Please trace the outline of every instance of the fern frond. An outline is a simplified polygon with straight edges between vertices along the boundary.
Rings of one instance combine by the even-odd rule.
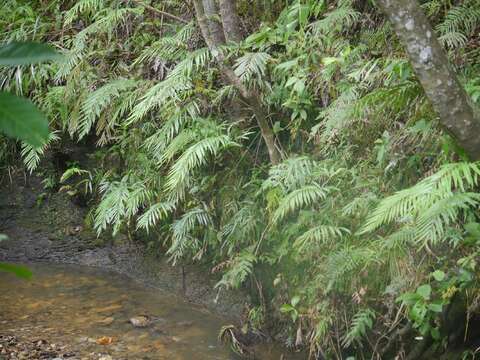
[[[267,53],[263,52],[256,53],[247,53],[242,56],[236,60],[234,70],[236,75],[245,83],[250,83],[254,79],[259,80],[265,76],[267,62],[271,60],[271,56]]]
[[[166,186],[166,190],[173,193],[180,198],[184,198],[184,190],[188,185],[190,176],[193,171],[206,163],[210,156],[215,156],[222,150],[228,147],[239,145],[231,140],[228,135],[220,134],[202,139],[189,147],[173,165],[167,176]]]
[[[41,160],[41,157],[52,143],[60,139],[56,132],[51,132],[48,138],[46,143],[41,147],[37,148],[30,145],[26,143],[22,142],[21,147],[21,155],[24,163],[27,169],[32,174],[38,166]]]
[[[135,123],[147,115],[151,111],[157,108],[159,108],[170,100],[180,101],[181,92],[191,89],[192,85],[189,79],[183,76],[169,76],[169,77],[150,88],[137,105],[133,109],[129,117],[128,122],[130,124]]]
[[[307,185],[291,192],[283,199],[281,201],[279,206],[273,215],[272,222],[275,224],[282,220],[289,214],[305,207],[310,206],[321,200],[324,200],[332,189],[333,188],[327,187],[323,187],[317,184]]]
[[[88,12],[92,14],[99,11],[100,9],[104,8],[105,4],[105,0],[79,0],[65,13],[64,24],[69,25],[81,14]]]
[[[440,34],[439,40],[448,47],[453,48],[457,48],[465,45],[468,37],[475,31],[480,24],[480,10],[478,0],[471,0],[463,3],[450,9],[445,17],[445,20],[437,26],[437,30]]]
[[[225,273],[222,278],[215,286],[215,288],[223,287],[227,289],[235,288],[239,288],[253,271],[257,258],[255,255],[248,251],[244,251],[237,255],[234,259],[229,262],[229,269]]]
[[[170,259],[175,265],[189,250],[198,251],[198,240],[192,233],[196,227],[206,227],[211,225],[212,221],[211,217],[207,210],[203,207],[196,207],[185,213],[180,219],[175,221],[172,225],[172,243],[166,254],[170,255]]]
[[[138,218],[137,223],[137,229],[143,229],[147,231],[147,232],[161,220],[165,219],[171,212],[175,210],[175,204],[170,202],[164,202],[158,203],[153,205],[149,207],[147,211]]]
[[[358,341],[367,334],[368,330],[372,329],[373,325],[376,315],[374,311],[368,308],[367,309],[363,309],[357,312],[353,317],[350,328],[343,338],[342,343],[343,346],[346,347],[350,346],[354,341]]]
[[[361,14],[355,10],[349,5],[343,5],[345,6],[340,6],[330,12],[326,14],[324,18],[313,23],[312,26],[314,30],[318,34],[325,34],[342,31],[352,27],[355,23],[359,21]]]
[[[71,135],[74,131],[78,133],[78,138],[81,139],[89,133],[95,122],[105,110],[107,110],[114,101],[119,98],[122,92],[126,92],[136,86],[137,82],[135,80],[125,79],[116,79],[109,82],[88,95],[82,104],[80,112],[81,113],[79,121],[75,128],[70,129]],[[109,115],[112,116],[111,112]]]
[[[349,230],[345,228],[333,226],[325,225],[319,225],[307,231],[300,236],[296,239],[293,245],[296,248],[301,252],[305,251],[310,246],[313,244],[323,244],[329,241],[336,239],[341,238],[345,235],[351,234]]]

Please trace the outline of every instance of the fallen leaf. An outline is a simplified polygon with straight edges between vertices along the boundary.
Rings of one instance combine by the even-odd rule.
[[[96,343],[99,345],[109,345],[113,343],[113,338],[108,336],[102,336],[96,340]]]
[[[122,305],[118,304],[114,304],[101,308],[97,308],[96,311],[98,313],[110,312],[121,309],[122,307]]]

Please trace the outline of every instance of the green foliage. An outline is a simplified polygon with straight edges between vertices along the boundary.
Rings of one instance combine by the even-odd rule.
[[[478,300],[476,273],[480,251],[478,239],[479,163],[459,162],[452,140],[443,133],[406,57],[391,29],[371,2],[339,1],[238,2],[247,37],[242,43],[221,47],[226,62],[218,64],[202,40],[195,19],[186,24],[169,20],[136,1],[86,0],[51,7],[57,21],[36,4],[26,4],[22,13],[14,0],[8,0],[8,11],[0,13],[0,25],[11,24],[2,39],[6,43],[16,39],[48,39],[57,48],[65,49],[66,61],[32,68],[0,69],[2,88],[28,95],[49,115],[53,132],[48,143],[61,147],[69,137],[86,145],[97,143],[95,170],[76,163],[64,172],[61,190],[89,192],[95,231],[154,233],[160,239],[150,251],[165,251],[174,265],[200,261],[218,276],[219,297],[225,289],[241,288],[251,296],[250,320],[259,331],[264,320],[291,346],[309,345],[311,353],[334,359],[343,348],[361,358],[381,357],[379,350],[400,324],[413,323],[415,331],[432,335],[439,349],[442,343],[438,333],[439,312],[457,293]],[[476,1],[454,2],[431,0],[422,3],[475,103],[480,99],[476,34],[480,18]],[[226,79],[223,66],[230,67],[248,89],[254,91],[284,157],[280,164],[271,164],[251,107]],[[35,171],[48,144],[38,149],[23,143],[21,153],[28,171]],[[172,1],[149,5],[187,19],[192,12],[188,2]],[[221,333],[241,350],[234,328],[227,326]],[[14,159],[14,146],[1,146],[0,159]],[[251,16],[257,7],[275,9]]]
[[[457,48],[465,46],[470,35],[477,29],[480,24],[480,9],[478,6],[478,1],[474,0],[470,0],[456,6],[450,8],[445,16],[445,20],[436,27],[440,35],[439,40],[446,46],[450,48]]]
[[[52,60],[58,60],[62,58],[62,56],[50,46],[45,44],[30,42],[11,42],[6,45],[0,47],[0,66],[14,66],[35,64]]]
[[[410,188],[401,191],[381,201],[369,217],[360,233],[372,231],[384,225],[396,222],[404,225],[399,231],[409,228],[411,240],[424,244],[431,243],[435,244],[448,239],[447,229],[458,221],[460,216],[465,210],[472,209],[478,205],[480,198],[476,192],[467,191],[477,186],[480,173],[479,163],[455,163],[443,166],[439,171]]]
[[[28,99],[22,98],[6,92],[0,92],[0,129],[8,136],[20,139],[35,147],[39,147],[45,143],[49,134],[48,123],[44,116]]]
[[[21,278],[27,279],[31,279],[32,275],[32,273],[27,267],[23,266],[5,263],[0,262],[0,271],[4,271],[7,272],[12,273]]]
[[[347,347],[351,345],[354,341],[358,341],[365,336],[368,330],[372,329],[375,318],[375,312],[368,308],[359,311],[355,314],[352,320],[351,326],[349,330],[345,335],[342,341],[342,344]]]

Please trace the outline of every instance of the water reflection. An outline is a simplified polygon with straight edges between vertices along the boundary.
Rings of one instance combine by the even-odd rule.
[[[13,334],[26,340],[42,339],[68,345],[84,359],[99,358],[101,354],[110,356],[114,359],[167,359],[172,360],[237,359],[228,349],[218,343],[217,336],[220,327],[225,324],[225,320],[194,306],[181,302],[178,298],[155,289],[145,287],[123,276],[85,267],[52,265],[30,265],[35,274],[31,281],[21,280],[9,274],[0,273],[0,333]],[[135,328],[129,321],[130,317],[147,314],[152,320],[150,326],[143,328]],[[258,355],[259,359],[280,359],[280,353],[271,350]]]

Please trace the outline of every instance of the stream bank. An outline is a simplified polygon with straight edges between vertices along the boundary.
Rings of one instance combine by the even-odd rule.
[[[180,266],[174,267],[168,262],[166,257],[150,255],[141,243],[130,241],[124,234],[113,238],[99,237],[84,225],[88,214],[88,209],[74,203],[66,193],[47,191],[43,189],[42,179],[37,176],[27,176],[21,173],[13,174],[13,181],[4,181],[0,191],[0,233],[8,235],[8,240],[0,242],[0,260],[18,263],[45,263],[82,265],[114,271],[127,276],[144,285],[165,291],[181,297],[188,302],[205,308],[215,314],[221,315],[238,323],[249,298],[239,292],[222,292],[219,297],[214,287],[216,281],[203,266],[188,265],[184,267],[184,274]]]

